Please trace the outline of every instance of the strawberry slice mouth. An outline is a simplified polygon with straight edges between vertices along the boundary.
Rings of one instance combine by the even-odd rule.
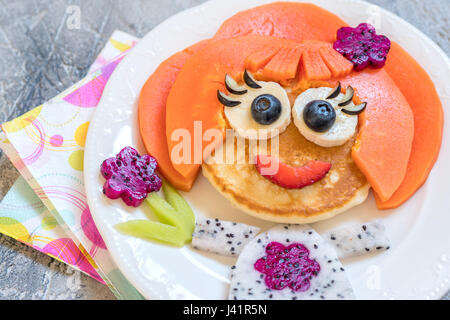
[[[331,163],[317,160],[313,160],[302,166],[298,167],[294,167],[281,162],[277,157],[268,155],[257,155],[256,157],[255,166],[257,170],[262,176],[281,187],[289,189],[299,189],[313,184],[319,181],[325,177],[331,168]]]

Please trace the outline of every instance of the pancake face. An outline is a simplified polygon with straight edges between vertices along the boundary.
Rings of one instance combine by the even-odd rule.
[[[277,137],[278,141],[278,148],[271,148],[274,141],[268,140],[266,146],[240,138],[227,139],[221,148],[217,150],[207,162],[202,165],[203,174],[212,183],[215,188],[236,205],[248,213],[257,217],[275,222],[298,223],[309,223],[329,218],[335,215],[363,202],[368,194],[369,186],[364,176],[357,167],[352,159],[351,152],[356,138],[356,134],[344,144],[336,147],[322,147],[306,139],[292,122],[285,131]],[[316,183],[300,189],[289,189],[278,186],[260,174],[252,161],[256,155],[261,153],[272,154],[273,150],[277,151],[276,156],[285,164],[296,167],[304,165],[311,160],[319,160],[331,163],[331,169],[325,177]],[[217,160],[218,154],[235,154],[234,159],[226,158],[227,162]],[[288,94],[292,106],[298,94]]]

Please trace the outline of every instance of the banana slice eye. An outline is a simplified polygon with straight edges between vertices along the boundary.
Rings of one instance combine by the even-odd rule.
[[[241,137],[249,139],[269,139],[283,132],[290,123],[291,115],[291,109],[289,99],[287,93],[278,83],[259,81],[255,80],[251,73],[245,70],[243,77],[245,86],[241,86],[233,79],[227,75],[225,77],[225,86],[230,94],[229,96],[220,91],[217,92],[218,100],[225,106],[224,112],[230,125]]]
[[[358,121],[358,117],[354,116],[357,112],[361,112],[361,105],[355,106],[350,98],[353,98],[352,89],[347,91],[345,95],[341,93],[340,85],[339,84],[330,92],[330,88],[326,87],[316,88],[310,88],[299,95],[296,100],[293,107],[293,119],[296,126],[302,135],[308,140],[322,147],[330,147],[342,145],[350,139],[355,134]],[[339,105],[344,102],[345,108]],[[348,114],[348,112],[353,112],[353,114]]]

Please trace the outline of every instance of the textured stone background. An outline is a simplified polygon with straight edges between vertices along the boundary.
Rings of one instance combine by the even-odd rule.
[[[83,77],[108,38],[116,28],[141,37],[162,21],[177,12],[204,2],[204,0],[135,0],[131,1],[111,0],[18,0],[12,1],[0,0],[0,123],[15,117],[51,98]],[[114,297],[105,286],[55,260],[0,234],[0,299],[113,299]],[[421,30],[437,43],[446,53],[450,54],[450,0],[368,0],[397,14]],[[6,158],[0,154],[0,200],[17,177],[17,173]],[[77,30],[68,30],[66,9],[71,5],[78,5],[81,9],[81,28]],[[450,299],[450,293],[445,297]]]

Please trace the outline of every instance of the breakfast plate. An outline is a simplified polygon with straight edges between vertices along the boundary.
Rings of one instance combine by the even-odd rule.
[[[113,227],[125,221],[148,218],[154,215],[145,204],[137,208],[128,207],[121,201],[114,201],[105,197],[102,192],[104,180],[100,173],[100,166],[105,159],[113,156],[126,146],[133,146],[143,154],[145,150],[139,131],[137,105],[140,91],[146,81],[160,63],[173,54],[199,41],[212,37],[224,20],[236,13],[272,1],[240,0],[225,1],[213,0],[199,6],[177,14],[156,27],[133,48],[119,65],[110,78],[90,125],[85,149],[84,174],[88,202],[94,220],[113,258],[125,276],[146,299],[223,299],[227,298],[230,281],[230,268],[237,260],[231,257],[223,257],[193,249],[189,246],[177,248],[123,235]],[[378,254],[373,254],[342,260],[356,297],[360,299],[435,299],[441,297],[450,287],[450,242],[447,234],[450,223],[448,212],[450,205],[446,199],[446,184],[450,169],[445,165],[450,159],[450,151],[447,138],[449,129],[445,126],[439,157],[424,186],[418,190],[411,199],[396,209],[382,211],[378,210],[372,192],[365,202],[331,219],[313,224],[314,229],[322,234],[335,227],[356,223],[363,223],[376,219],[383,219],[391,244],[391,250]],[[367,21],[375,25],[378,32],[397,42],[417,60],[432,78],[444,107],[450,106],[450,93],[446,82],[450,75],[449,60],[442,50],[422,33],[403,20],[385,10],[362,1],[350,0],[316,0],[311,2],[334,13],[352,26]],[[197,215],[245,223],[265,229],[275,224],[258,219],[233,206],[200,174],[191,191],[181,193]],[[444,122],[448,123],[450,117],[446,112]]]

